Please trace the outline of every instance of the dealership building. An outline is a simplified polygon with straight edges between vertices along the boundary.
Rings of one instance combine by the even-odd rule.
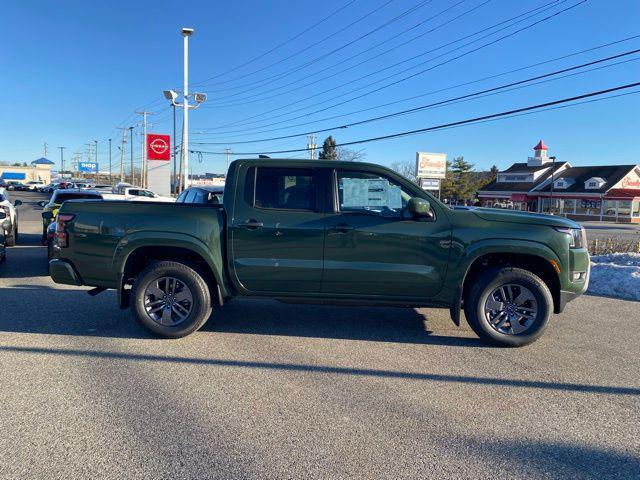
[[[41,181],[47,184],[51,182],[53,162],[45,158],[39,158],[39,159],[32,161],[29,166],[8,166],[0,165],[0,179],[6,182],[14,181],[24,183],[31,181]]]
[[[528,158],[527,162],[515,163],[507,169],[498,173],[496,180],[477,192],[478,197],[482,206],[512,208],[520,210],[561,215],[580,221],[612,221],[632,223],[640,223],[640,165],[611,165],[574,167],[568,162],[557,162],[553,157],[548,157],[548,149],[542,140],[534,148],[534,156]]]

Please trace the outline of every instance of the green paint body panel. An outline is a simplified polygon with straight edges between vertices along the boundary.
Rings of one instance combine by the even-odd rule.
[[[560,217],[490,209],[452,210],[411,182],[385,167],[363,163],[325,161],[260,159],[234,161],[229,168],[222,206],[161,203],[81,200],[65,202],[59,212],[72,214],[76,217],[68,224],[69,246],[61,249],[60,261],[69,263],[86,285],[118,289],[129,256],[141,247],[180,247],[196,254],[209,266],[224,299],[234,296],[260,296],[309,299],[341,299],[374,303],[450,306],[457,302],[458,293],[473,262],[488,254],[528,254],[543,262],[554,262],[559,268],[558,282],[561,291],[578,295],[587,290],[589,259],[586,249],[569,249],[569,237],[553,227],[580,228],[577,223]],[[420,220],[384,217],[353,212],[340,212],[335,202],[333,169],[356,170],[386,176],[412,195],[430,201],[434,219]],[[318,182],[318,204],[314,210],[260,209],[245,201],[245,179],[253,166],[314,169]],[[56,282],[67,283],[69,278],[59,266],[50,272]],[[572,281],[572,271],[587,271],[587,278],[577,282]],[[353,229],[343,232],[333,230],[338,223],[348,223]],[[262,225],[258,228],[247,228],[246,223],[255,221]]]

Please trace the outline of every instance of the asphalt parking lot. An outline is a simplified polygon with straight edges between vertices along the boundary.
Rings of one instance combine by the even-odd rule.
[[[113,291],[89,298],[86,289],[53,284],[47,275],[46,248],[39,246],[41,226],[36,202],[42,195],[16,193],[25,203],[20,209],[21,239],[0,269],[0,478],[141,478],[192,479],[215,478],[295,479],[398,478],[640,478],[640,303],[588,296],[569,304],[564,314],[556,316],[543,339],[522,349],[491,348],[480,343],[467,327],[455,328],[445,310],[292,306],[270,301],[233,301],[216,313],[200,332],[180,340],[157,340],[135,325],[129,312],[118,310]]]

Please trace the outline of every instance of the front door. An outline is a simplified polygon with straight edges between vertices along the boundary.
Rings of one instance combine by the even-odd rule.
[[[236,282],[239,287],[249,292],[287,294],[319,292],[322,278],[322,262],[325,214],[322,213],[318,170],[310,168],[294,168],[270,166],[249,167],[246,172],[243,198],[237,198],[232,217],[229,221],[231,243],[229,253]]]
[[[443,286],[448,263],[451,233],[449,223],[444,213],[439,213],[432,205],[432,217],[418,221],[411,218],[405,208],[409,199],[414,196],[423,194],[383,174],[354,169],[336,171],[333,181],[334,195],[334,213],[327,213],[326,225],[324,276],[322,292],[328,294],[416,298],[428,298],[437,294]]]

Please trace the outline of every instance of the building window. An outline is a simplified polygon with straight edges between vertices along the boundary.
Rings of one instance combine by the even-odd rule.
[[[624,216],[628,217],[631,216],[632,208],[632,201],[619,201],[618,204],[618,216]]]
[[[600,210],[601,204],[600,200],[583,199],[576,202],[576,215],[599,216],[600,214]]]
[[[563,209],[562,214],[564,215],[573,214],[575,213],[576,201],[575,199],[565,199],[563,202]]]
[[[635,200],[633,203],[633,214],[632,212],[633,217],[640,217],[640,202],[639,200]]]
[[[605,200],[604,202],[603,215],[606,216],[611,216],[615,217],[616,215],[617,205],[617,201],[615,200]]]

